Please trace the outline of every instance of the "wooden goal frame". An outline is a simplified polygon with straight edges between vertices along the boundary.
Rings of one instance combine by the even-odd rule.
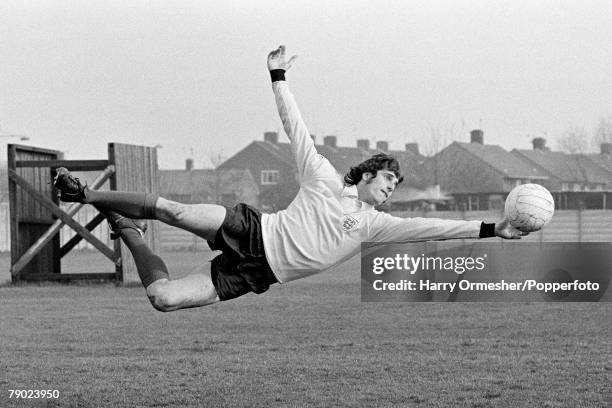
[[[136,267],[128,249],[120,240],[115,240],[112,249],[90,232],[104,221],[104,216],[99,213],[85,225],[80,224],[72,218],[85,204],[74,203],[66,209],[60,208],[57,193],[52,184],[56,168],[65,167],[73,171],[100,171],[99,175],[88,187],[95,190],[109,180],[110,190],[158,193],[158,176],[157,153],[156,148],[117,143],[108,143],[108,158],[104,160],[65,160],[61,151],[14,144],[8,144],[9,201],[11,232],[11,276],[13,282],[36,280],[63,280],[100,279],[121,282],[139,282]],[[61,273],[61,259],[84,239],[114,264],[114,272],[85,273]],[[159,246],[157,225],[150,223],[145,238],[149,246],[155,251]],[[60,245],[59,232],[66,225],[77,233],[73,238]]]

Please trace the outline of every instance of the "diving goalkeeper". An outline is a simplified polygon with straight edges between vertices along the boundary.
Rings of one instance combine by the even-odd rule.
[[[451,239],[499,237],[518,240],[524,234],[512,227],[506,219],[493,225],[478,221],[445,220],[428,218],[398,218],[374,208],[389,199],[402,179],[399,163],[390,155],[378,154],[355,166],[345,175],[340,175],[330,162],[317,152],[285,77],[295,58],[285,59],[285,47],[281,46],[268,54],[267,62],[278,111],[285,131],[291,142],[291,147],[297,166],[300,188],[295,198],[286,209],[267,215],[246,204],[238,204],[232,208],[211,204],[184,204],[146,193],[89,190],[65,168],[56,169],[55,184],[63,201],[89,203],[106,215],[114,236],[122,239],[133,255],[141,281],[154,308],[163,312],[202,306],[235,298],[250,292],[263,293],[273,284],[287,282],[325,271],[347,260],[359,252],[361,243],[367,241],[385,241],[402,242]],[[222,251],[210,263],[210,269],[204,273],[194,273],[179,279],[171,279],[164,261],[147,246],[143,239],[146,224],[141,219],[154,219],[186,230],[207,240],[212,249]]]

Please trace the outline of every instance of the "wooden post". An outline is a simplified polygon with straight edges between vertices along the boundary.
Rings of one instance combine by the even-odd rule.
[[[108,148],[109,162],[115,166],[115,173],[111,180],[111,190],[144,192],[154,194],[158,194],[158,174],[157,153],[156,148],[117,143],[109,143]],[[118,280],[127,283],[140,283],[140,279],[132,256],[129,250],[121,240],[115,240],[115,251],[120,253],[122,263],[117,268]],[[147,231],[145,235],[145,242],[156,253],[159,247],[157,223],[149,222]]]
[[[17,262],[21,257],[43,232],[55,221],[53,213],[30,195],[18,187],[15,179],[9,179],[9,199],[11,215],[11,264]],[[9,175],[11,171],[23,178],[30,185],[43,196],[56,204],[58,200],[53,195],[52,187],[49,183],[50,179],[50,171],[49,167],[25,168],[19,168],[17,163],[23,160],[29,160],[41,162],[63,159],[63,153],[58,151],[14,144],[8,144],[7,149]],[[47,243],[29,263],[23,272],[30,275],[49,273],[59,274],[61,267],[59,252],[59,236],[55,236]],[[19,278],[12,275],[13,282]]]

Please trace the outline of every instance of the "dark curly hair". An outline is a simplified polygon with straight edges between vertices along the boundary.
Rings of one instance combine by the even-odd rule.
[[[398,180],[398,184],[402,182],[403,178],[400,173],[399,163],[395,157],[383,153],[375,154],[375,155],[356,166],[352,167],[348,173],[344,177],[344,181],[346,185],[356,185],[362,178],[363,173],[370,172],[375,177],[378,170],[388,170],[394,172]]]

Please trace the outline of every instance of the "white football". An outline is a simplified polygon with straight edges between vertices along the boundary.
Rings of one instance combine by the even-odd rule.
[[[505,202],[505,213],[511,225],[523,232],[534,232],[539,230],[547,224],[551,220],[554,213],[554,200],[550,192],[542,186],[537,184],[524,184],[516,187],[510,192]]]

